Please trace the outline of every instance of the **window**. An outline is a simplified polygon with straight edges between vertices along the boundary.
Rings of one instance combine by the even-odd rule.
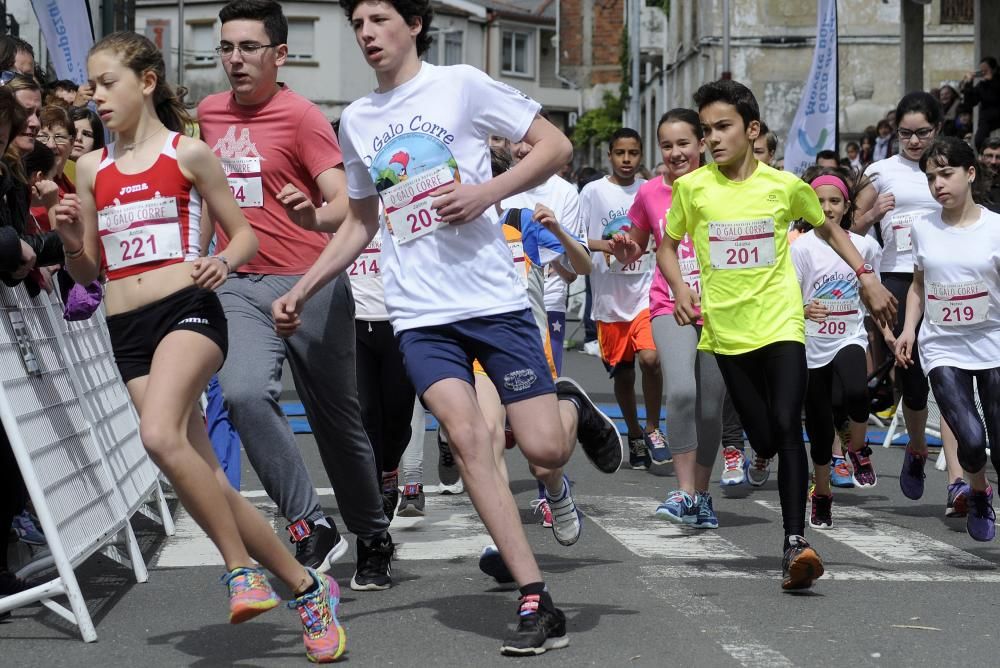
[[[456,65],[464,62],[463,51],[463,44],[464,36],[462,32],[457,30],[441,31],[431,29],[430,34],[434,40],[426,54],[426,61],[435,65]]]
[[[940,7],[940,22],[943,24],[973,24],[975,16],[975,2],[972,0],[942,0]]]
[[[532,40],[532,33],[526,32],[504,30],[502,40],[502,73],[529,76],[533,75]]]
[[[288,18],[288,61],[292,62],[301,61],[315,61],[315,18]]]
[[[202,22],[189,24],[191,38],[190,45],[186,47],[188,63],[197,65],[214,64],[216,60],[214,49],[217,45],[214,21],[210,22]]]

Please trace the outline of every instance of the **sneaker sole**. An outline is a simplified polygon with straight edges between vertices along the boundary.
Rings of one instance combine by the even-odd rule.
[[[322,562],[314,569],[317,573],[324,574],[332,567],[332,565],[346,554],[349,548],[349,543],[343,536],[339,536],[339,540],[331,550],[327,554]]]
[[[401,508],[397,511],[396,515],[400,517],[422,517],[426,514],[424,509],[420,509],[412,506],[399,507]]]
[[[874,488],[877,484],[877,479],[870,484],[865,484],[860,481],[855,477],[851,476],[855,487],[862,488]]]
[[[248,604],[237,611],[230,613],[229,624],[241,624],[275,608],[280,604],[280,600],[276,598],[270,600],[257,603]]]
[[[738,481],[720,479],[720,483],[719,483],[721,487],[731,487],[740,486],[746,484],[747,480],[744,476],[744,478]]]
[[[649,469],[651,465],[650,464],[646,464],[642,463],[644,464],[630,464],[631,469],[634,470],[649,470]]]
[[[437,492],[442,495],[458,495],[464,493],[464,485],[460,481],[452,485],[448,485],[441,483]]]
[[[574,386],[589,404],[592,409],[611,427],[618,436],[620,452],[619,462],[617,467],[612,471],[606,471],[600,467],[588,457],[588,461],[596,468],[603,473],[611,474],[616,473],[627,459],[626,446],[614,422],[606,414],[599,410],[580,385],[576,381],[571,378],[565,377],[559,377],[556,382],[564,381]]]
[[[769,476],[761,481],[755,481],[752,479],[748,478],[748,484],[753,487],[761,487],[765,485],[769,480]]]
[[[555,638],[547,638],[544,642],[542,646],[530,648],[519,648],[508,646],[501,646],[501,654],[509,656],[524,656],[539,655],[544,653],[548,650],[566,648],[569,644],[569,639],[567,635]]]
[[[659,508],[654,512],[654,516],[658,518],[680,526],[687,526],[692,527],[696,524],[696,519],[690,522],[681,517],[665,511],[661,511]]]
[[[391,582],[384,584],[369,583],[367,584],[359,584],[356,579],[356,574],[352,579],[350,585],[351,589],[355,591],[382,591],[390,589],[392,586]]]
[[[845,489],[850,489],[856,487],[856,481],[852,478],[851,480],[847,481],[833,482],[835,481],[831,480],[831,484],[833,487]]]
[[[652,465],[656,466],[660,466],[668,464],[673,462],[673,458],[671,457],[662,460],[658,460],[654,458],[651,458]]]
[[[782,589],[789,591],[807,589],[824,574],[824,566],[818,554],[811,547],[806,549],[791,563],[787,578],[783,580]]]
[[[810,518],[809,522],[809,526],[815,529],[820,530],[827,530],[833,528],[832,523],[828,524],[815,524]]]
[[[689,525],[696,529],[703,530],[714,530],[719,528],[718,522],[712,523],[696,523]]]

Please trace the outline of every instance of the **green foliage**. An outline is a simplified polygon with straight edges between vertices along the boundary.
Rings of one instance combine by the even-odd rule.
[[[588,111],[580,116],[573,131],[572,139],[575,145],[579,147],[587,145],[591,140],[602,142],[608,141],[613,133],[621,126],[622,113],[624,108],[622,98],[608,91],[604,95],[602,106]]]

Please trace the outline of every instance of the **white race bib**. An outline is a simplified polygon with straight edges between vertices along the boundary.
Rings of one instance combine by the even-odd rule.
[[[109,206],[98,212],[98,226],[107,264],[109,270],[121,269],[136,265],[184,257],[181,238],[177,203],[176,198],[155,197],[149,200]]]
[[[774,265],[776,255],[773,217],[755,220],[743,221],[727,221],[709,222],[709,247],[711,264],[714,269],[727,270],[760,268]]]
[[[837,339],[855,335],[858,325],[859,303],[858,299],[820,299],[815,301],[826,308],[828,312],[825,322],[817,322],[807,318],[805,322],[805,331],[807,336],[819,338]]]
[[[421,173],[413,178],[394,185],[382,191],[381,195],[392,235],[397,243],[404,244],[428,235],[447,223],[440,219],[431,207],[432,201],[431,193],[453,182],[454,176],[451,168],[446,165],[442,165],[437,168]]]
[[[653,254],[648,251],[635,260],[627,264],[623,264],[612,255],[608,255],[609,268],[609,272],[614,274],[631,275],[639,275],[647,273],[653,269]]]
[[[519,240],[515,241],[508,240],[507,244],[510,250],[514,264],[515,270],[522,284],[526,289],[528,284],[528,268],[527,259],[525,254],[523,242]]]
[[[890,225],[895,241],[895,247],[898,252],[906,252],[912,249],[911,229],[914,223],[928,215],[931,211],[924,209],[920,209],[914,211],[894,213],[890,220]]]
[[[233,197],[241,208],[258,208],[263,206],[263,193],[260,164],[260,158],[253,157],[245,158],[225,158],[221,159]]]
[[[351,281],[354,282],[368,280],[381,280],[379,261],[380,263],[381,246],[378,233],[374,239],[354,262],[348,271]]]
[[[984,322],[989,314],[989,293],[984,282],[970,281],[961,283],[947,284],[930,282],[926,282],[926,306],[927,314],[933,324],[944,326],[966,326]]]
[[[685,283],[691,290],[700,295],[700,267],[696,257],[689,257],[691,258],[679,259],[679,263],[681,271],[682,277]]]

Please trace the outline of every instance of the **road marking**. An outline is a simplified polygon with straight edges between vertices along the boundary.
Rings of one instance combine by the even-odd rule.
[[[653,512],[659,502],[655,499],[643,497],[599,496],[576,497],[578,506],[588,518],[616,539],[637,556],[648,558],[679,559],[703,559],[707,561],[718,561],[751,558],[752,555],[720,536],[718,532],[685,528],[655,517]]]
[[[744,668],[792,668],[795,664],[778,651],[758,641],[752,634],[733,622],[726,611],[705,597],[696,595],[674,580],[674,576],[663,573],[674,567],[641,566],[639,578],[650,592],[684,614],[690,622],[691,637],[695,637],[697,628],[711,629],[711,638],[721,638],[718,645]],[[669,578],[672,582],[663,582]]]
[[[906,583],[1000,583],[1000,572],[990,571],[946,572],[918,571],[889,571],[874,567],[869,569],[832,567],[828,566],[826,572],[818,582],[821,584],[826,581],[852,581]],[[658,577],[673,579],[705,578],[720,579],[755,580],[773,580],[776,588],[782,577],[781,571],[749,567],[732,568],[721,565],[706,564],[702,566],[692,565],[662,565],[643,567],[651,569],[652,574]]]
[[[395,517],[389,530],[396,544],[395,559],[409,561],[478,557],[483,547],[492,541],[467,495],[441,495],[433,494],[437,487],[429,486],[424,490],[433,492],[426,497],[426,515],[422,517]],[[153,568],[181,568],[225,565],[218,550],[183,507],[179,507],[175,518],[176,535],[166,539],[159,553],[152,561]],[[268,520],[279,535],[284,535],[284,521],[274,504],[263,490],[248,490],[242,492]],[[331,496],[332,488],[318,488],[318,496]],[[333,516],[342,532],[345,526],[338,513],[334,511]]]
[[[828,537],[849,547],[880,563],[893,564],[948,566],[958,568],[997,569],[995,564],[951,545],[934,539],[915,530],[900,527],[878,518],[863,509],[851,506],[834,506],[833,513],[834,526],[830,529],[817,531],[811,535]],[[757,499],[756,503],[773,512],[780,514],[780,503]]]

